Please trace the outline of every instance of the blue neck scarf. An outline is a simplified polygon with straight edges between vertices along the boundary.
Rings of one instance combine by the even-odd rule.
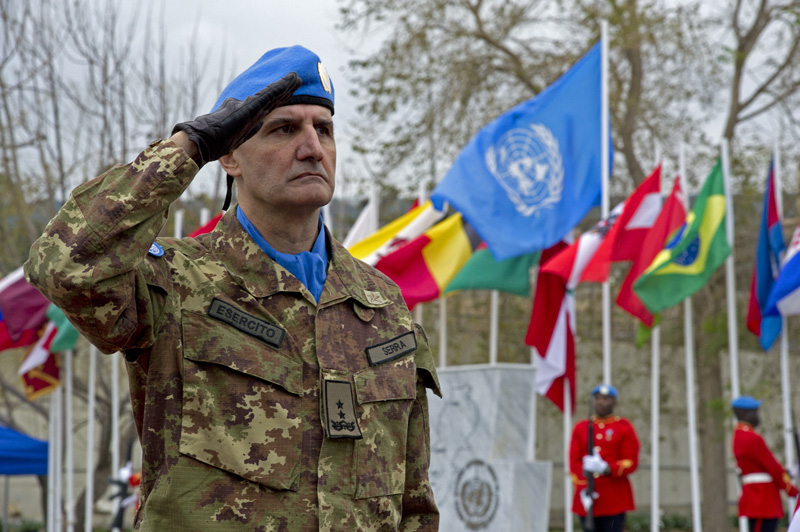
[[[304,251],[297,254],[289,254],[278,252],[265,240],[258,230],[249,220],[237,204],[237,218],[245,230],[265,253],[276,262],[285,268],[301,282],[311,293],[318,303],[326,280],[328,259],[325,232],[320,215],[318,235],[311,251]]]

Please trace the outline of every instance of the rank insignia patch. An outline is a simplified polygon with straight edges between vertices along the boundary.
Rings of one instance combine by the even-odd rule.
[[[357,421],[351,383],[348,381],[324,380],[324,403],[327,433],[330,439],[362,439],[362,434]]]

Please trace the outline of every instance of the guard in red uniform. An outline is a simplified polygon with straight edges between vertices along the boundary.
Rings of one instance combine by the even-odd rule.
[[[775,532],[779,519],[783,517],[784,511],[779,490],[785,490],[790,497],[798,496],[798,489],[791,483],[789,475],[775,458],[760,435],[754,430],[760,421],[758,410],[761,402],[749,396],[740,396],[731,403],[738,421],[733,437],[732,446],[741,480],[742,492],[739,502],[738,516],[747,517],[750,532]]]
[[[588,436],[589,420],[580,421],[573,430],[570,447],[570,470],[575,490],[572,511],[580,517],[582,527],[586,531],[585,520],[588,508],[593,510],[595,532],[623,532],[626,512],[635,509],[634,499],[628,476],[637,469],[640,444],[634,429],[629,420],[613,415],[618,393],[612,385],[599,385],[592,390],[595,414],[592,418],[593,434],[592,452],[589,451]],[[587,493],[587,475],[593,475],[595,492],[591,495]]]

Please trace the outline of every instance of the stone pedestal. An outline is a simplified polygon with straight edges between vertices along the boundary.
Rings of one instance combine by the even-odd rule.
[[[444,395],[443,401],[432,395],[430,399],[431,444],[432,455],[430,474],[436,500],[441,513],[440,530],[444,532],[462,532],[466,530],[483,530],[495,532],[546,532],[548,528],[552,466],[550,462],[532,462],[527,460],[528,450],[532,443],[531,430],[535,371],[533,367],[521,365],[448,367],[438,371]]]

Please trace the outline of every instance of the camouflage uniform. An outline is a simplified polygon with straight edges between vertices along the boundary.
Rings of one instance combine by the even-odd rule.
[[[340,244],[329,237],[329,269],[319,304],[296,278],[266,256],[239,224],[231,208],[213,232],[194,239],[157,238],[163,252],[148,250],[165,222],[170,204],[179,197],[199,169],[173,142],[154,143],[130,165],[115,167],[104,175],[77,188],[34,246],[25,270],[30,282],[60,306],[82,333],[105,353],[121,351],[126,355],[135,418],[143,450],[141,505],[134,524],[139,531],[437,531],[438,515],[428,478],[430,452],[426,387],[440,395],[433,359],[423,332],[415,327],[398,289],[387,277],[353,258]],[[341,400],[326,405],[325,390],[334,385]],[[361,433],[361,439],[341,437]]]

